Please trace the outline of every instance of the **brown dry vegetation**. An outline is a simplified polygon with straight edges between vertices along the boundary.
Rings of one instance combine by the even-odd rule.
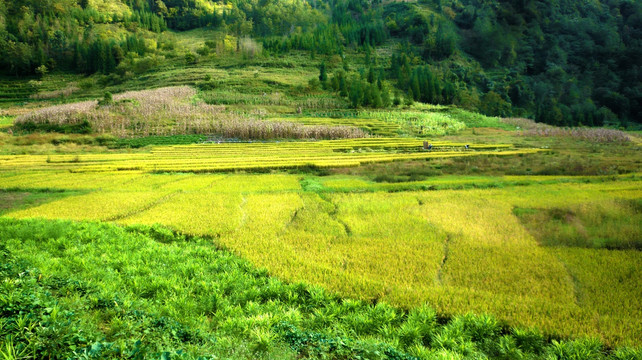
[[[72,85],[64,89],[51,91],[40,92],[29,96],[30,99],[34,99],[41,100],[51,99],[61,97],[67,97],[80,90],[80,88],[74,85]]]
[[[558,127],[542,123],[537,123],[531,119],[519,118],[506,118],[501,120],[504,123],[516,126],[523,129],[519,135],[528,136],[561,137],[567,137],[603,143],[616,142],[627,142],[631,141],[630,135],[623,131],[603,128],[570,127]]]
[[[253,139],[295,138],[300,139],[310,138],[319,139],[358,138],[367,136],[361,129],[344,126],[307,126],[290,122],[271,122],[262,120],[252,115],[229,112],[224,106],[209,105],[195,98],[196,91],[188,86],[159,88],[152,90],[125,92],[114,96],[111,103],[101,104],[96,100],[46,107],[18,117],[14,123],[19,126],[30,123],[37,124],[72,125],[88,121],[91,125],[93,131],[100,133],[110,133],[118,137],[187,134],[213,134],[230,138]]]
[[[21,202],[30,194],[26,192],[0,192],[0,213],[6,210],[10,209],[14,207]]]

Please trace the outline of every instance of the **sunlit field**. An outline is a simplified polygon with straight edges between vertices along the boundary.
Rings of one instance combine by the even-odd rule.
[[[642,49],[642,0],[553,1],[447,0],[422,1],[302,0],[274,1],[240,0],[0,0],[0,360],[46,359],[213,360],[642,360],[642,82],[639,60]]]
[[[401,140],[385,138],[312,142],[293,142],[271,143],[190,145],[153,148],[149,153],[119,154],[62,155],[28,155],[0,156],[0,167],[7,170],[18,167],[36,170],[41,169],[67,169],[73,172],[88,172],[137,170],[159,172],[209,172],[243,170],[259,170],[286,169],[307,167],[318,168],[351,167],[369,163],[448,157],[460,157],[484,155],[509,155],[526,154],[542,151],[541,149],[515,149],[506,144],[472,145],[444,142],[435,143],[430,151],[423,148],[424,144],[421,140]]]
[[[642,226],[639,204],[642,193],[639,176],[559,178],[519,176],[491,178],[496,186],[485,187],[475,179],[425,180],[413,191],[390,192],[357,178],[350,183],[345,177],[329,178],[295,174],[154,174],[131,171],[93,173],[54,170],[55,162],[43,162],[47,170],[1,173],[0,184],[5,190],[28,191],[35,189],[76,190],[80,192],[35,206],[6,213],[8,217],[112,221],[121,225],[158,224],[191,236],[203,236],[284,280],[319,285],[340,295],[376,302],[385,302],[408,310],[427,303],[442,314],[489,313],[510,325],[535,326],[550,334],[598,337],[610,344],[637,344],[642,338],[641,278],[637,272],[642,264],[642,257],[639,252]],[[548,239],[546,229],[530,228],[520,209],[536,209],[540,211],[564,211],[581,216],[580,209],[589,207],[618,215],[597,226],[601,234],[617,235],[617,229],[627,228],[633,245],[614,250],[603,243],[567,244]],[[479,183],[478,190],[464,185]],[[547,224],[555,225],[553,217]],[[437,186],[442,190],[429,191]]]

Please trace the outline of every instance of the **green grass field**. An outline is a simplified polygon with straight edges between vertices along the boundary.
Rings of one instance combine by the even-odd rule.
[[[4,116],[0,116],[0,129],[3,129],[11,127],[13,124],[13,118],[11,117]]]

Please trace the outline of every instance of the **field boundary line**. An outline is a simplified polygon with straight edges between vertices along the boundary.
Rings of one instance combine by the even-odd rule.
[[[143,212],[148,211],[157,206],[164,203],[183,191],[179,190],[163,196],[147,204],[142,207],[123,214],[113,216],[109,218],[100,221],[112,222],[125,219],[132,216],[139,214]]]
[[[445,266],[449,256],[451,237],[450,233],[446,233],[446,239],[444,240],[443,247],[443,256],[441,260],[440,265],[437,272],[437,276],[436,278],[438,285],[443,286],[443,270]]]
[[[296,220],[299,214],[299,212],[305,209],[305,204],[304,204],[297,208],[296,208],[289,221],[277,235],[279,238],[287,234],[291,226]],[[301,194],[298,194],[301,199],[301,197],[300,196]],[[302,200],[303,203],[303,198]]]
[[[241,218],[239,222],[239,224],[234,232],[241,232],[244,226],[247,221],[247,213],[245,209],[245,205],[247,204],[247,198],[245,194],[241,194],[242,200],[241,198],[241,202],[239,205],[239,209],[241,213]]]
[[[328,213],[331,219],[332,219],[343,226],[341,227],[343,227],[347,237],[351,237],[352,235],[352,231],[348,224],[344,221],[339,218],[337,214],[338,214],[338,207],[335,203],[328,199],[327,198],[326,194],[319,192],[317,194],[321,200],[328,203],[332,206],[333,210],[329,212]]]
[[[573,295],[576,306],[583,308],[583,304],[582,306],[584,296],[582,291],[579,285],[579,282],[576,276],[574,276],[572,272],[566,263],[555,253],[555,256],[562,265],[572,286],[573,290]]]

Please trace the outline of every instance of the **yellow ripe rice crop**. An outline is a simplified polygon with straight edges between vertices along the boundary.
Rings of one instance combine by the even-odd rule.
[[[580,284],[576,291],[577,301],[580,306],[593,309],[596,313],[597,326],[610,335],[615,343],[624,343],[629,339],[642,339],[642,309],[639,301],[633,300],[642,298],[642,277],[639,273],[642,255],[639,251],[628,251],[597,249],[567,248],[557,248],[550,252],[556,256],[565,264],[570,275]]]
[[[51,219],[92,220],[113,220],[133,214],[142,211],[156,202],[172,195],[168,192],[151,191],[143,192],[110,192],[95,192],[83,195],[73,196],[60,200],[44,204],[33,208],[12,212],[10,216],[18,218],[30,218],[39,217]]]
[[[567,277],[563,266],[555,261],[554,257],[546,253],[520,225],[515,217],[511,216],[512,208],[511,204],[491,198],[480,191],[440,191],[425,193],[419,198],[426,205],[422,207],[423,216],[435,225],[439,226],[451,235],[448,247],[449,261],[445,264],[447,268],[445,282],[456,286],[483,291],[529,297],[548,297],[553,301],[565,303],[571,301],[573,296],[572,285],[565,281]]]
[[[78,174],[78,176],[69,176],[69,172],[56,172],[37,171],[0,181],[0,188],[42,188],[64,190],[62,189],[79,190],[85,190],[107,188],[115,188],[121,184],[131,184],[141,180],[145,177],[140,173],[133,172],[123,173],[115,173],[107,175],[94,173]]]
[[[399,139],[371,138],[367,139],[333,140],[312,142],[251,143],[214,144],[156,147],[149,153],[65,155],[20,155],[10,156],[0,159],[0,170],[26,169],[38,171],[52,169],[79,172],[104,172],[121,171],[154,172],[218,172],[238,170],[250,170],[283,169],[305,167],[348,167],[371,163],[435,158],[486,155],[505,155],[526,154],[541,151],[537,149],[511,149],[509,144],[471,144],[466,151],[463,143],[434,142],[432,151],[423,150],[424,141],[414,139]]]
[[[179,193],[178,194],[144,212],[135,214],[117,222],[124,224],[162,224],[191,235],[203,235],[218,236],[229,233],[238,227],[241,219],[239,208],[242,197],[238,194],[226,194],[203,192]]]
[[[47,188],[91,191],[8,213],[11,217],[35,217],[100,220],[111,220],[123,224],[162,224],[185,233],[211,236],[216,243],[246,258],[283,279],[318,284],[344,295],[385,302],[409,308],[427,303],[442,313],[488,312],[511,324],[538,327],[551,334],[600,336],[610,344],[637,344],[641,343],[642,293],[642,256],[638,250],[614,250],[544,246],[521,224],[514,208],[543,209],[576,209],[591,204],[607,210],[621,201],[639,201],[642,197],[640,177],[541,177],[519,176],[491,178],[481,177],[444,177],[418,182],[425,185],[476,185],[481,188],[466,190],[412,191],[389,192],[397,184],[376,184],[353,177],[322,177],[282,174],[154,174],[138,172],[79,173],[56,170],[25,171],[13,168],[10,172],[0,172],[0,188],[38,189]],[[191,146],[159,149],[174,154],[170,161],[179,162],[181,151],[189,155]],[[498,181],[506,185],[483,189],[484,184]],[[216,156],[214,152],[200,155],[205,159]],[[317,192],[309,181],[326,190]],[[329,151],[344,156],[349,153]]]

